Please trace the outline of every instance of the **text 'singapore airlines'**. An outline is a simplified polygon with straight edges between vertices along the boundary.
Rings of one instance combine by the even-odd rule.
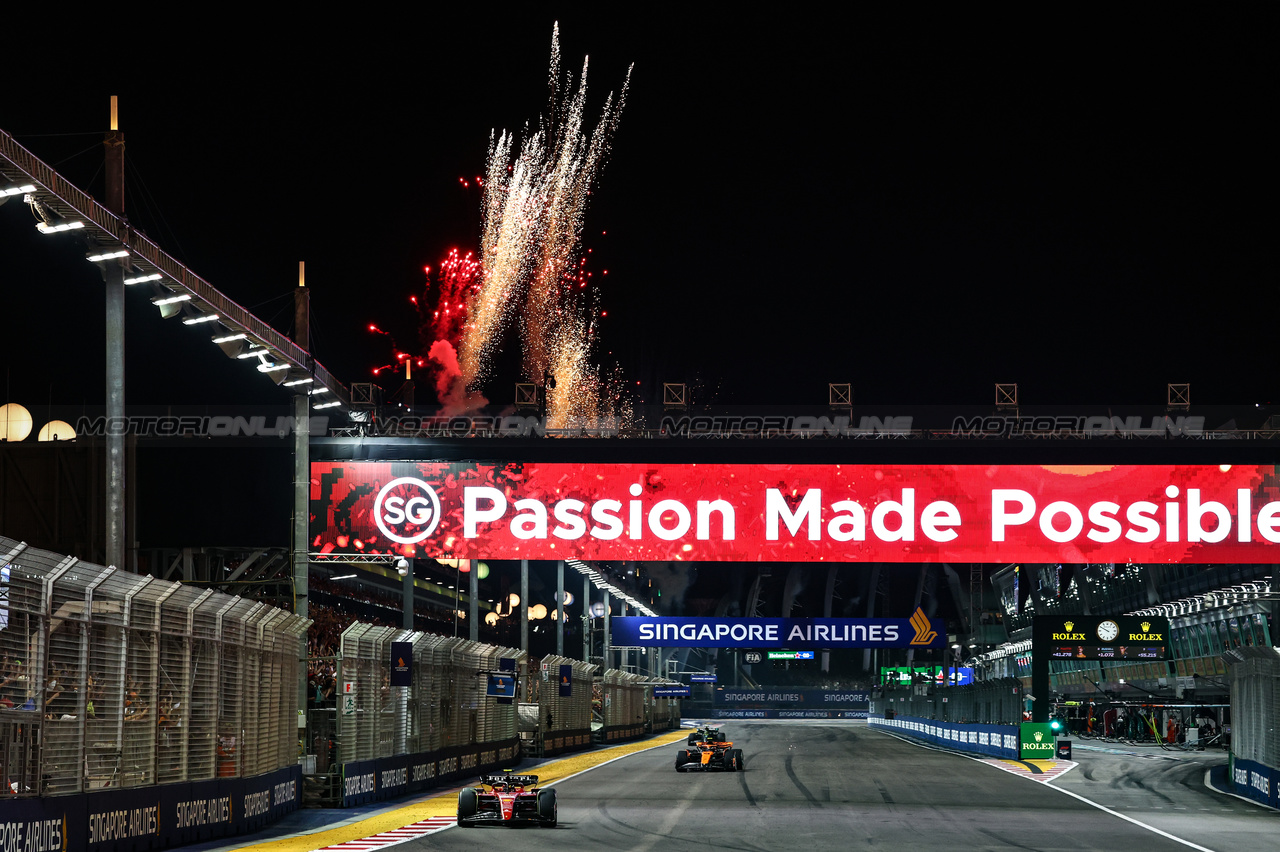
[[[1280,495],[1274,465],[1085,466],[772,465],[506,464],[411,462],[322,462],[313,464],[313,537],[318,550],[463,558],[851,561],[1002,561],[1274,562],[1280,558]]]

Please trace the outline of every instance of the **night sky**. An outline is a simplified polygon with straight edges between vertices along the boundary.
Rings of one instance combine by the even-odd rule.
[[[381,16],[377,25],[329,24],[296,32],[215,23],[197,44],[129,42],[98,76],[74,73],[70,63],[43,63],[0,99],[0,128],[99,198],[109,94],[119,94],[127,149],[127,209],[134,224],[232,298],[287,331],[298,260],[307,260],[319,360],[349,383],[391,359],[387,341],[364,331],[374,321],[411,346],[417,325],[407,299],[451,248],[476,248],[480,193],[458,181],[482,173],[490,130],[520,129],[543,109],[553,22],[560,20],[563,68],[577,71],[588,54],[592,116],[636,64],[622,123],[587,216],[585,245],[604,309],[598,361],[619,366],[650,402],[660,381],[685,381],[732,405],[823,403],[828,381],[851,381],[858,403],[989,403],[995,382],[1018,382],[1024,404],[1160,404],[1167,382],[1191,382],[1195,401],[1236,404],[1263,401],[1276,391],[1265,357],[1276,278],[1268,271],[1276,180],[1268,128],[1276,93],[1273,7],[1242,4],[1212,9],[1166,6],[1129,19],[1073,7],[1026,17],[840,14],[690,16],[680,12],[457,14],[425,27]],[[20,198],[0,207],[0,272],[6,309],[7,398],[31,404],[101,402],[101,298],[95,275],[68,240],[38,235]],[[159,321],[143,294],[131,294],[128,354],[130,400],[137,403],[276,402],[282,394],[209,346],[202,332]],[[494,402],[508,402],[515,363],[487,387]]]
[[[365,327],[375,322],[412,349],[418,328],[409,298],[451,248],[476,249],[481,193],[461,183],[482,173],[491,130],[521,130],[543,110],[553,22],[559,21],[564,69],[578,73],[587,54],[592,117],[635,63],[623,119],[586,217],[584,244],[604,311],[597,361],[624,374],[642,402],[655,402],[662,381],[686,381],[706,401],[750,407],[825,403],[828,382],[851,382],[860,406],[991,404],[995,382],[1017,382],[1024,405],[1161,405],[1169,382],[1191,382],[1194,402],[1248,406],[1277,397],[1269,349],[1275,300],[1274,207],[1275,6],[1248,3],[1219,6],[1158,5],[1116,16],[1113,7],[1062,6],[1004,15],[913,7],[897,15],[795,9],[717,14],[642,5],[633,12],[527,11],[399,17],[380,11],[376,23],[322,22],[285,30],[234,18],[157,38],[124,30],[14,68],[0,100],[0,128],[99,200],[109,95],[118,95],[127,144],[126,201],[132,223],[230,297],[287,332],[299,259],[307,261],[316,357],[344,382],[367,381],[393,350]],[[3,397],[40,411],[103,403],[101,279],[70,239],[38,235],[20,197],[0,206],[0,290],[4,302]],[[205,332],[161,320],[143,293],[129,293],[126,391],[130,404],[179,407],[285,403],[285,393],[208,344]],[[505,406],[518,376],[514,333],[486,394]]]

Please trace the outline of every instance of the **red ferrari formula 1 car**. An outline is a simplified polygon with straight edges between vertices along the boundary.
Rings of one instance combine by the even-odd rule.
[[[555,789],[539,789],[537,775],[482,775],[479,786],[463,788],[458,795],[457,824],[461,827],[489,824],[506,825],[537,825],[553,827],[557,824],[557,802]]]
[[[690,735],[688,742],[691,748],[681,750],[676,757],[675,768],[677,772],[696,771],[739,771],[745,768],[742,751],[733,747],[733,742],[724,740],[720,729],[708,727],[698,729],[695,733]]]

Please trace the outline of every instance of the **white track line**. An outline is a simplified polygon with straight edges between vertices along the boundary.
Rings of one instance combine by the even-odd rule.
[[[1186,846],[1199,852],[1214,852],[1216,851],[1174,835],[1109,808],[1075,793],[1057,786],[1050,782],[1039,782],[1046,787],[1077,799],[1108,814]],[[881,731],[902,741],[926,749],[945,752],[989,765],[986,759],[945,748],[939,748],[927,743],[922,743],[890,731]],[[873,726],[871,730],[882,730]]]
[[[1203,852],[1215,852],[1213,850],[1167,832],[1116,811],[1071,791],[1056,786],[1046,781],[1045,786],[1077,799],[1104,812],[1193,849]]]

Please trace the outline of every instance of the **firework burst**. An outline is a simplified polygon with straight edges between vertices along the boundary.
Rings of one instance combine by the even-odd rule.
[[[432,305],[430,317],[425,317],[424,327],[429,330],[430,340],[426,341],[429,346],[433,341],[443,340],[455,343],[459,340],[467,323],[468,305],[479,290],[481,267],[479,262],[470,251],[463,257],[455,247],[440,265],[437,283],[432,294],[429,267],[424,270],[428,275],[427,288],[429,296],[434,294],[434,299],[428,299],[428,304]]]
[[[479,282],[467,303],[467,315],[459,345],[459,367],[464,384],[470,388],[485,380],[503,333],[519,318],[524,346],[524,373],[537,381],[547,374],[555,377],[555,389],[547,388],[548,415],[553,426],[570,418],[594,418],[611,412],[610,397],[590,359],[595,329],[596,299],[584,286],[581,259],[582,229],[587,200],[618,126],[629,83],[629,69],[618,97],[608,96],[599,122],[589,135],[584,132],[587,70],[585,62],[575,91],[570,75],[561,76],[558,27],[553,31],[548,108],[537,131],[530,134],[517,149],[514,135],[507,132],[491,137],[484,188]]]

